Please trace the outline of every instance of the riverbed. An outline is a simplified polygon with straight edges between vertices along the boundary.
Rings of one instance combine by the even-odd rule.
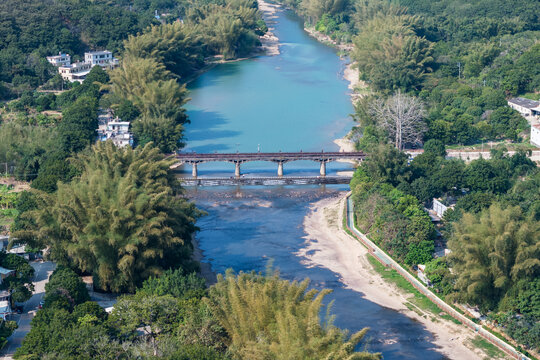
[[[335,139],[344,136],[353,125],[350,115],[354,111],[350,101],[348,83],[342,78],[346,63],[337,56],[334,49],[319,43],[304,32],[302,21],[290,11],[279,10],[269,24],[280,43],[278,55],[262,56],[238,62],[218,65],[189,84],[191,100],[187,106],[191,124],[186,127],[187,144],[185,151],[208,152],[219,152],[330,151],[337,151]],[[399,312],[379,305],[364,298],[362,292],[346,288],[337,273],[307,261],[310,253],[302,252],[306,245],[306,234],[303,223],[312,203],[341,194],[348,186],[276,186],[272,187],[233,187],[189,188],[186,195],[209,214],[199,220],[197,239],[205,261],[211,265],[213,271],[222,273],[229,268],[239,271],[263,271],[270,260],[284,279],[301,280],[309,276],[315,288],[330,288],[334,292],[326,299],[334,302],[332,313],[336,315],[335,324],[352,332],[368,327],[372,328],[362,346],[367,346],[369,350],[382,352],[385,359],[445,359],[434,343],[434,337],[424,326]],[[229,176],[233,174],[233,164],[212,163],[199,165],[199,175],[204,176]],[[318,174],[318,163],[295,162],[285,164],[285,175]],[[261,163],[242,164],[242,170],[245,175],[274,175],[277,167],[273,164]],[[328,165],[328,173],[351,169],[350,164],[336,163]],[[188,166],[184,173],[191,173]]]

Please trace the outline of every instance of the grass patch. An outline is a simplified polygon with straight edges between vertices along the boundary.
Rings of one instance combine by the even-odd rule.
[[[413,304],[424,311],[428,311],[436,315],[440,315],[441,311],[431,300],[417,290],[404,278],[396,271],[394,269],[388,268],[381,264],[375,257],[368,253],[368,260],[376,272],[380,274],[385,280],[394,284],[399,288],[413,295],[409,300]]]
[[[471,343],[474,347],[482,349],[488,356],[490,359],[497,358],[506,358],[506,354],[497,347],[483,338],[479,336],[474,337],[476,338],[471,339]]]
[[[445,313],[440,315],[441,318],[447,320],[454,322],[456,324],[461,325],[462,323],[458,320],[451,316]]]

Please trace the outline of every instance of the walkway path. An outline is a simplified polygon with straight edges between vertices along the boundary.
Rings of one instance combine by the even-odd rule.
[[[55,268],[55,264],[51,262],[32,262],[31,265],[35,270],[34,283],[35,289],[32,297],[24,304],[24,312],[19,315],[12,315],[7,319],[10,320],[17,321],[18,327],[12,335],[8,338],[8,342],[1,352],[0,359],[4,360],[11,359],[17,348],[21,346],[23,339],[30,330],[30,322],[37,312],[39,303],[43,298],[45,291],[45,284],[48,282],[49,276]]]

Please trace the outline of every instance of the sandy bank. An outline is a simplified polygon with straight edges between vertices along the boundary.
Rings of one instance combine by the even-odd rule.
[[[279,44],[279,40],[277,36],[272,32],[274,29],[272,25],[275,24],[275,20],[277,17],[276,13],[280,7],[279,5],[266,2],[263,0],[258,0],[258,4],[259,10],[268,28],[268,30],[264,35],[259,37],[262,45],[260,49],[266,55],[271,56],[280,55]]]
[[[307,235],[304,248],[299,251],[297,255],[304,258],[303,263],[308,266],[321,266],[334,272],[340,276],[340,280],[346,287],[362,294],[364,298],[380,305],[398,311],[420,323],[436,337],[434,342],[440,352],[450,359],[483,359],[487,356],[479,349],[471,349],[470,340],[475,337],[474,333],[465,327],[440,318],[435,318],[433,314],[426,313],[421,316],[417,313],[410,310],[405,306],[410,295],[405,293],[392,284],[388,283],[377,273],[373,269],[367,258],[367,249],[343,230],[342,221],[343,217],[345,191],[337,197],[327,198],[313,204],[310,213],[304,218],[304,229]],[[417,310],[422,313],[421,309]]]

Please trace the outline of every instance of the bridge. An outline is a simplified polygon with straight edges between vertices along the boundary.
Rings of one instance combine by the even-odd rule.
[[[362,161],[365,157],[364,152],[293,152],[263,153],[259,152],[255,153],[208,153],[204,154],[194,153],[177,153],[175,156],[178,162],[174,167],[184,164],[192,164],[192,177],[197,179],[198,175],[197,165],[201,163],[217,161],[235,163],[235,178],[241,178],[241,164],[246,162],[257,161],[270,161],[278,164],[277,173],[278,177],[283,177],[283,164],[292,161],[297,161],[304,160],[320,162],[320,177],[326,177],[326,163],[332,161]]]
[[[319,185],[324,184],[349,184],[352,177],[350,176],[300,176],[264,177],[239,177],[239,178],[231,176],[232,177],[210,177],[188,178],[182,178],[181,180],[184,186],[226,186],[249,185],[264,185],[268,186],[283,185],[300,185],[315,184]]]

